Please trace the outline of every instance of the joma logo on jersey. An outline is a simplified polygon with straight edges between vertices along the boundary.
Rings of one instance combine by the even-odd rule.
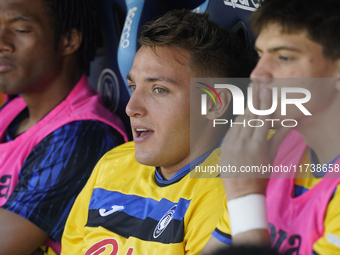
[[[232,6],[233,8],[237,8],[246,10],[250,11],[254,11],[259,7],[259,3],[256,3],[259,1],[249,0],[224,0],[224,4],[228,6]]]
[[[158,223],[153,233],[153,237],[156,238],[158,238],[163,232],[170,223],[173,218],[177,205],[175,205],[169,209],[164,215]]]

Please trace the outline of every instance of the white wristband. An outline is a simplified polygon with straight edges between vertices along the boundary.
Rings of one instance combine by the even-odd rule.
[[[268,225],[266,207],[266,200],[264,195],[256,194],[252,194],[230,200],[227,203],[231,227],[232,237],[240,233],[256,229],[267,229]]]

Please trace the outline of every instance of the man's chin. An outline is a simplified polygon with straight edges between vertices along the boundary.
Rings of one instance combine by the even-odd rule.
[[[150,157],[150,153],[143,152],[143,153],[136,150],[135,155],[136,161],[140,164],[150,166],[157,166],[156,162],[157,163],[154,159]]]

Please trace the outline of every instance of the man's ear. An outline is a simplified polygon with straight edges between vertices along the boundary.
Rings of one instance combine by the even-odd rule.
[[[60,49],[62,53],[63,56],[70,55],[77,51],[79,48],[81,44],[82,40],[82,33],[77,30],[78,29],[73,28],[71,31],[66,33],[61,36],[60,45]]]
[[[225,114],[230,104],[232,97],[231,93],[229,90],[225,89],[216,89],[217,92],[221,100],[221,103],[219,99],[215,97],[216,105],[215,102],[211,99],[213,98],[208,97],[207,104],[207,113],[206,118],[210,120],[213,120],[219,118]]]

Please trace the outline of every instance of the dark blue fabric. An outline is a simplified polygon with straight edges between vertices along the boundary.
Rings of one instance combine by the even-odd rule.
[[[141,219],[146,219],[147,216],[157,221],[158,221],[163,217],[167,210],[177,204],[176,212],[174,216],[174,219],[182,220],[184,217],[188,207],[189,207],[190,201],[182,198],[176,203],[170,201],[164,198],[159,201],[149,198],[142,197],[135,195],[128,195],[115,191],[110,191],[98,188],[99,189],[94,189],[89,206],[89,210],[95,210],[102,209],[111,210],[112,206],[115,205],[124,206],[124,212],[129,215]],[[127,205],[135,205],[132,207]]]
[[[231,235],[224,233],[223,232],[216,228],[212,233],[212,237],[213,236],[220,241],[228,245],[232,245],[232,240]]]
[[[164,198],[159,201],[151,198],[128,194],[98,188],[93,190],[89,207],[88,218],[86,226],[96,228],[101,227],[126,238],[133,237],[143,240],[163,243],[167,244],[172,243],[179,243],[183,241],[184,235],[184,218],[191,201],[186,199],[180,198],[177,203]],[[163,227],[162,236],[155,236],[155,230]],[[168,219],[169,214],[173,217],[164,228],[163,225]],[[103,215],[103,212],[107,212],[107,215]],[[118,206],[117,210],[114,206]]]
[[[119,133],[106,124],[98,121],[90,120],[86,121],[78,121],[67,124],[53,132],[36,145],[24,162],[19,175],[19,181],[10,197],[3,208],[22,216],[32,222],[44,231],[49,234],[51,239],[57,242],[60,242],[66,220],[72,206],[76,197],[85,184],[98,160],[108,151],[124,141]]]

